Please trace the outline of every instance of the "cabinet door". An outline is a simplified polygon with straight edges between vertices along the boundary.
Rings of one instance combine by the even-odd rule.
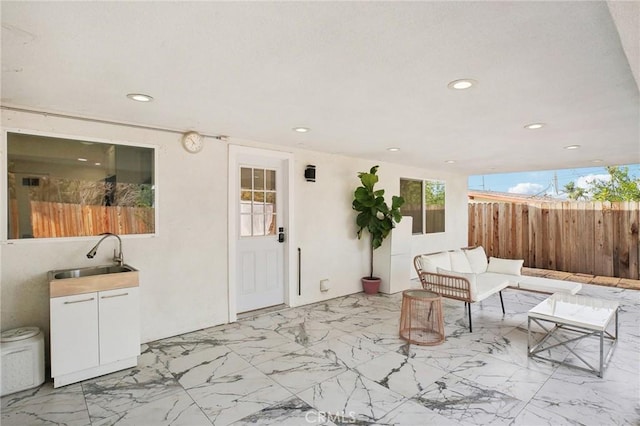
[[[98,305],[97,292],[77,295],[60,297],[50,299],[51,340],[51,362],[52,376],[55,377],[97,366],[99,364],[98,343]]]
[[[99,299],[100,361],[101,365],[133,357],[140,354],[140,331],[139,298],[138,287],[132,287],[114,290],[98,292]]]

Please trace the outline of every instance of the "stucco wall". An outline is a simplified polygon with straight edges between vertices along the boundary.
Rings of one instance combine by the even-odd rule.
[[[149,341],[226,322],[228,317],[227,294],[227,193],[228,145],[223,142],[207,138],[203,151],[196,155],[187,153],[181,146],[179,134],[3,110],[2,129],[18,129],[45,132],[55,135],[154,145],[158,148],[157,176],[158,234],[154,236],[123,236],[125,261],[140,269],[142,340]],[[368,254],[366,240],[357,240],[351,203],[353,190],[358,185],[357,172],[368,170],[375,162],[302,150],[290,150],[295,157],[293,178],[295,219],[295,241],[288,241],[302,250],[302,295],[291,300],[293,306],[361,291],[360,277],[367,274]],[[0,249],[1,330],[34,324],[49,332],[49,301],[46,271],[110,263],[114,244],[107,239],[94,260],[86,259],[85,254],[98,240],[94,237],[59,240],[29,240],[2,242]],[[447,232],[428,236],[413,236],[413,254],[465,246],[467,237],[466,176],[439,174],[389,163],[380,163],[381,185],[389,195],[399,194],[399,177],[442,179],[447,183]],[[317,181],[312,183],[304,181],[303,172],[307,163],[317,166]],[[231,139],[228,143],[270,148],[264,144]],[[320,293],[320,279],[330,279],[331,291]],[[2,212],[2,226],[6,228],[6,213]],[[6,176],[6,165],[3,161],[0,172]],[[297,276],[293,276],[290,284],[297,287]]]
[[[438,179],[446,181],[446,233],[412,236],[412,255],[465,246],[467,241],[467,176],[431,173],[427,170],[412,168],[400,165],[312,152],[297,152],[296,157],[296,175],[300,177],[295,179],[296,209],[296,230],[299,246],[302,250],[302,295],[299,299],[301,304],[361,291],[360,277],[368,275],[369,267],[368,239],[358,240],[356,236],[355,213],[351,208],[353,192],[358,183],[357,172],[367,171],[374,165],[379,164],[379,188],[384,190],[389,204],[392,195],[399,195],[399,181],[401,177],[423,179]],[[316,183],[305,182],[302,178],[306,164],[316,164]],[[329,278],[331,289],[326,293],[320,292],[320,280]]]

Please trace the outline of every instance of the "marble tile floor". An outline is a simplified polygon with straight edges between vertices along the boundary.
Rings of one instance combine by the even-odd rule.
[[[503,317],[497,297],[472,306],[474,333],[469,333],[463,303],[445,300],[446,343],[434,347],[407,345],[398,336],[401,294],[368,296],[361,293],[296,308],[292,308],[145,344],[137,367],[53,390],[50,381],[39,388],[2,397],[1,426],[72,425],[291,425],[632,425],[640,425],[640,290],[584,285],[583,294],[620,301],[620,339],[602,380],[594,374],[527,357],[527,311],[546,296],[512,290],[503,292],[507,312]],[[586,341],[576,344],[588,360],[596,359],[594,342]],[[553,355],[570,360],[574,355],[562,348]]]

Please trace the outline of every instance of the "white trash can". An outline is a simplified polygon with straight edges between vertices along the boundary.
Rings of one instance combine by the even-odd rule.
[[[36,387],[44,383],[45,377],[44,348],[44,339],[43,334],[38,327],[23,327],[5,331],[0,334],[1,360],[0,364],[1,376],[1,396]]]

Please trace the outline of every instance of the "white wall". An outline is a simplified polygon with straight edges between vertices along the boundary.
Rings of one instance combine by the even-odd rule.
[[[142,341],[149,341],[226,322],[228,316],[227,295],[227,143],[207,138],[203,151],[195,155],[188,153],[182,148],[178,134],[3,110],[2,127],[47,132],[58,135],[155,145],[158,149],[157,178],[159,219],[156,237],[123,236],[125,261],[140,270],[142,329]],[[291,305],[299,305],[361,291],[360,278],[368,273],[368,240],[356,240],[355,214],[351,208],[353,190],[359,183],[357,172],[369,170],[376,162],[302,150],[292,150],[295,158],[294,177],[295,241],[289,242],[302,250],[302,295],[291,300]],[[94,260],[86,259],[85,254],[97,241],[96,237],[59,240],[22,240],[2,243],[0,268],[1,330],[34,324],[49,332],[48,284],[45,273],[50,270],[110,263],[114,244],[107,239]],[[466,176],[439,174],[389,163],[380,163],[380,187],[386,189],[388,197],[399,194],[399,177],[446,180],[447,200],[446,233],[413,237],[413,254],[465,246],[467,238],[467,219]],[[317,178],[315,183],[305,182],[303,175],[306,164],[316,164]],[[330,279],[331,291],[320,293],[320,279]],[[254,142],[232,140],[231,142],[264,148],[268,146]],[[6,164],[1,164],[0,174],[6,175]],[[290,283],[297,288],[297,274]],[[3,225],[6,229],[6,214],[2,214]]]
[[[360,184],[357,174],[361,171],[368,171],[373,165],[380,164],[378,174],[380,179],[378,187],[385,190],[385,196],[389,204],[393,195],[399,195],[399,178],[438,179],[446,181],[446,233],[412,236],[412,255],[467,246],[467,177],[458,175],[434,174],[429,171],[390,163],[385,163],[306,151],[296,152],[296,172],[298,178],[294,179],[296,202],[296,229],[298,245],[302,250],[302,295],[297,301],[302,304],[361,291],[360,278],[369,274],[369,260],[368,235],[359,241],[356,236],[355,213],[351,207],[353,191]],[[316,165],[316,183],[305,182],[303,176],[306,164]],[[330,279],[331,290],[326,293],[320,292],[320,279]]]
[[[219,141],[207,139],[205,149],[198,155],[189,154],[181,146],[178,134],[22,113],[2,111],[2,128],[42,131],[60,135],[96,138],[108,141],[156,145],[158,149],[157,177],[159,220],[157,227],[159,232],[156,237],[122,236],[125,261],[140,270],[142,329],[142,340],[148,341],[224,322],[227,317],[226,196],[227,146]],[[46,279],[46,271],[111,263],[115,240],[106,240],[95,259],[87,259],[85,255],[99,238],[88,237],[60,240],[19,240],[3,246],[1,264],[1,326],[3,330],[23,325],[35,325],[49,331],[48,285]],[[2,164],[1,174],[6,175],[6,164]],[[1,226],[6,227],[6,213]]]

